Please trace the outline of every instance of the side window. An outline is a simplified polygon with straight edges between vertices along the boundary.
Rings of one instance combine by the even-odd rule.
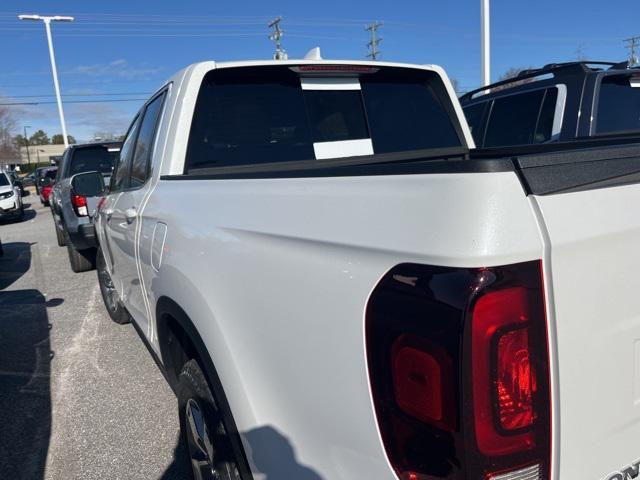
[[[532,144],[545,91],[541,89],[524,93],[510,95],[495,99],[488,122],[484,145],[486,147]]]
[[[150,102],[146,108],[137,138],[131,169],[130,188],[140,188],[146,181],[150,173],[150,160],[159,119],[165,96],[164,92]]]
[[[137,116],[129,129],[120,152],[120,156],[114,174],[110,183],[110,191],[115,192],[123,190],[126,186],[126,182],[129,172],[129,168],[131,164],[134,143],[138,133],[140,122],[140,116]]]
[[[596,133],[601,134],[640,130],[640,88],[631,84],[630,77],[626,75],[622,76],[605,76],[601,83],[598,102],[596,122]]]
[[[546,91],[534,137],[534,143],[543,143],[551,140],[556,108],[558,97],[558,88],[548,88]]]
[[[64,152],[63,156],[59,163],[59,166],[56,177],[56,183],[63,179],[64,178],[64,174],[70,153],[71,150],[68,147]]]
[[[481,123],[483,118],[484,112],[488,102],[481,102],[464,108],[463,110],[469,127],[473,136],[476,146],[481,147],[483,138],[480,138],[482,127]]]

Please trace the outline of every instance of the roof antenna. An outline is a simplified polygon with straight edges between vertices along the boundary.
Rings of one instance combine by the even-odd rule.
[[[320,47],[316,46],[307,52],[304,57],[305,60],[322,60]]]
[[[284,32],[280,27],[280,23],[283,17],[279,16],[271,21],[268,26],[274,29],[273,33],[269,37],[269,39],[275,42],[276,49],[275,53],[273,57],[276,60],[287,60],[288,56],[286,52],[282,47],[281,43],[281,39],[284,33]]]

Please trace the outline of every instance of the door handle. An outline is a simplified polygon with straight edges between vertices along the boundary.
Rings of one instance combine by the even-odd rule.
[[[132,207],[125,210],[125,217],[128,224],[131,224],[137,217],[137,211],[135,207]]]

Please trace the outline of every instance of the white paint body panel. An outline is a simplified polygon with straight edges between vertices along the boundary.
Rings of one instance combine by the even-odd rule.
[[[195,324],[211,354],[232,407],[236,423],[252,453],[273,462],[285,462],[257,432],[272,428],[289,441],[299,461],[326,479],[394,478],[379,438],[370,395],[364,347],[364,313],[369,294],[383,274],[396,265],[404,262],[473,267],[502,264],[541,258],[542,245],[529,204],[514,173],[298,179],[193,181],[160,181],[146,208],[144,216],[159,217],[168,225],[162,266],[149,282],[151,304],[165,294],[182,306]],[[254,464],[257,472],[269,471],[269,466]]]

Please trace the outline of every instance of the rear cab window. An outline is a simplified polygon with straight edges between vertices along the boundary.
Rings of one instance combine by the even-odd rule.
[[[119,149],[115,148],[111,148],[101,145],[82,147],[74,149],[68,167],[68,175],[71,176],[80,173],[94,171],[98,171],[104,174],[111,174],[113,168],[118,159]]]
[[[306,72],[304,67],[287,66],[271,66],[223,68],[209,72],[204,78],[195,108],[187,150],[186,170],[294,161],[307,161],[419,150],[462,147],[465,143],[452,105],[441,101],[449,98],[440,77],[433,71],[391,67],[359,67],[350,72],[344,67],[338,74]]]

